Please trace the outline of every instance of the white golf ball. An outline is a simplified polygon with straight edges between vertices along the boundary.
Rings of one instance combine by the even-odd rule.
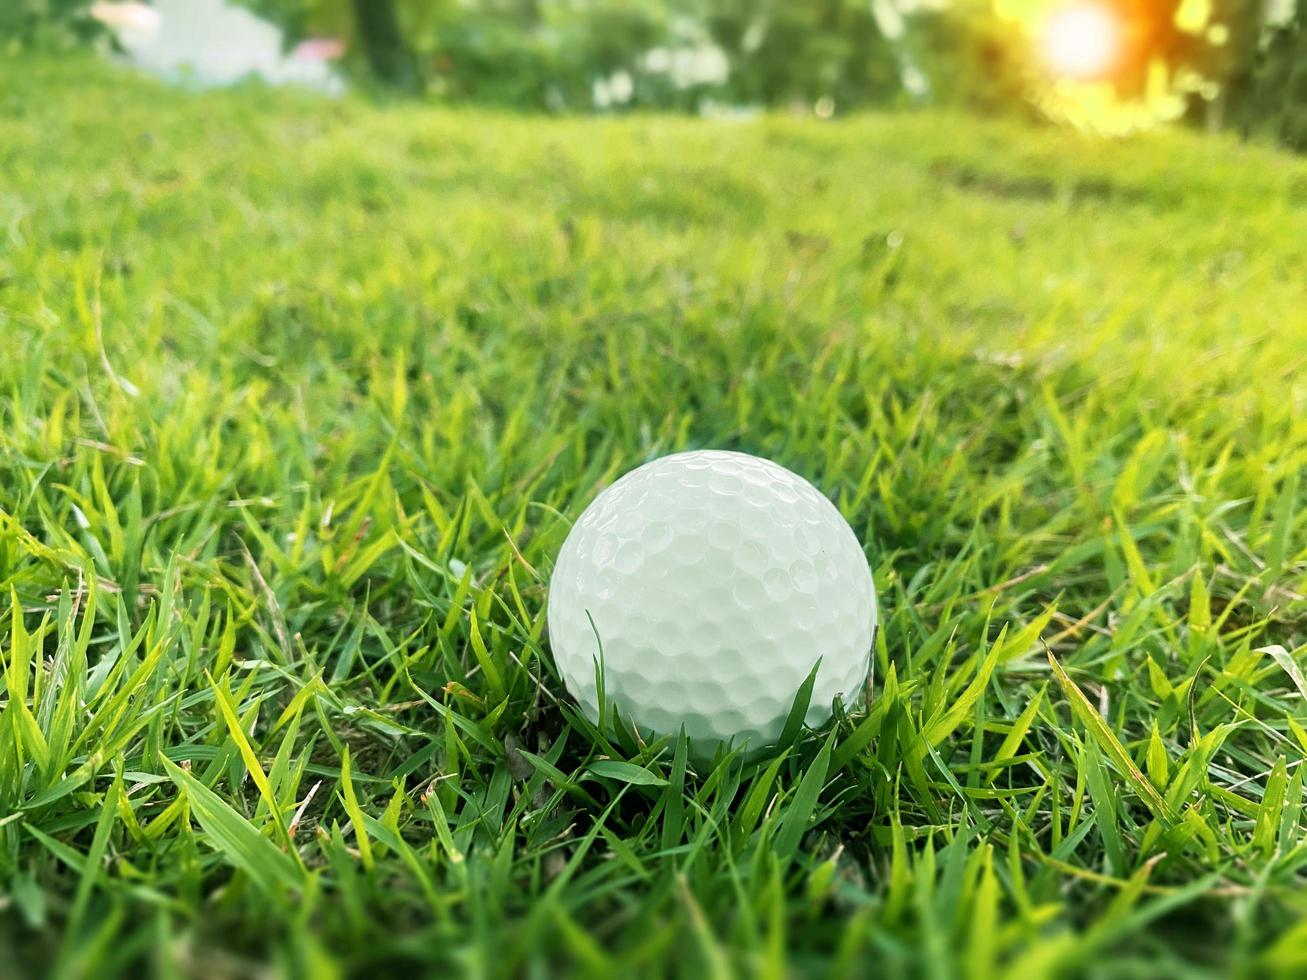
[[[836,696],[851,704],[860,693],[868,673],[877,608],[872,579],[860,541],[834,505],[806,480],[770,461],[736,452],[694,451],[664,457],[632,470],[599,495],[582,514],[564,542],[553,572],[548,601],[548,631],[553,654],[567,688],[592,720],[598,718],[597,668],[602,654],[605,697],[622,718],[649,734],[675,734],[683,727],[697,753],[726,741],[759,749],[778,740],[796,695],[815,664],[821,659],[805,720],[812,727],[828,721]]]

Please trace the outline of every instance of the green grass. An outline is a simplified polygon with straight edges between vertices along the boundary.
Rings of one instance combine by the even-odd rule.
[[[86,62],[11,61],[0,66],[0,652],[0,974],[206,976],[371,974],[404,968],[500,977],[560,972],[959,977],[1301,975],[1307,968],[1307,681],[1307,163],[1259,147],[1165,131],[1122,144],[944,115],[881,115],[828,124],[777,118],[732,125],[683,119],[545,120],[329,100],[260,88],[187,95]],[[597,741],[572,711],[550,659],[543,616],[548,574],[571,519],[616,475],[658,454],[706,445],[775,457],[828,491],[866,544],[882,603],[873,701],[775,759],[695,769],[678,745]]]

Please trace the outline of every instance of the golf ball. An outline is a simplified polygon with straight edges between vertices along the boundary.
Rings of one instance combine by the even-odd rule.
[[[582,514],[566,538],[553,571],[548,600],[548,631],[553,654],[566,686],[592,721],[598,718],[597,670],[602,662],[605,698],[621,717],[647,734],[676,734],[682,727],[699,754],[723,742],[760,749],[778,740],[799,688],[821,659],[805,720],[812,727],[828,721],[837,695],[849,704],[858,697],[868,673],[877,608],[872,579],[861,544],[835,506],[806,480],[768,460],[736,452],[692,451],[664,457],[632,470],[599,495]]]

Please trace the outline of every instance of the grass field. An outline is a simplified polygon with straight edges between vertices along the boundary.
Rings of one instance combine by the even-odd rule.
[[[0,973],[11,975],[332,976],[427,970],[484,976],[599,975],[1038,977],[1302,976],[1307,969],[1307,532],[1307,160],[1169,131],[1122,143],[946,115],[880,115],[827,124],[779,118],[724,124],[683,119],[543,120],[330,100],[257,88],[189,95],[85,62],[8,61],[0,66],[0,572],[6,594],[0,628]],[[882,603],[872,699],[772,759],[687,768],[682,747],[598,738],[573,711],[550,661],[543,616],[549,571],[571,520],[617,474],[659,454],[707,445],[774,457],[828,491],[865,543]]]

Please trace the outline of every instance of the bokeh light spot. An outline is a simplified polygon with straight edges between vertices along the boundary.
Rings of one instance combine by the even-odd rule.
[[[1060,77],[1078,79],[1095,79],[1107,75],[1117,63],[1121,49],[1121,33],[1118,19],[1110,9],[1098,3],[1077,3],[1058,8],[1052,12],[1044,23],[1040,46],[1044,62],[1050,71]]]

